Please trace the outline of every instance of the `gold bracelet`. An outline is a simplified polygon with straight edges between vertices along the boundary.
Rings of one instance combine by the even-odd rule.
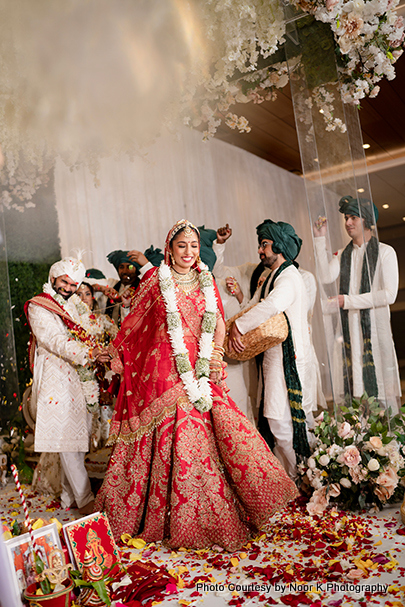
[[[223,347],[214,343],[213,350],[217,352],[221,352],[224,353],[225,351]]]
[[[209,370],[218,369],[222,369],[222,365],[219,361],[217,362],[211,362],[209,368],[211,369]]]

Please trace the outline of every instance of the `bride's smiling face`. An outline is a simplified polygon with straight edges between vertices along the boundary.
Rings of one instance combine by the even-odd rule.
[[[197,234],[193,231],[192,236],[185,235],[182,230],[178,235],[176,235],[171,244],[171,252],[174,258],[173,267],[176,271],[183,274],[187,273],[194,264],[195,263],[200,251],[200,246]]]

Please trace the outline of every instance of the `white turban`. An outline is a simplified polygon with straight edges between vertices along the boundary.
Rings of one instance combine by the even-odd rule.
[[[70,257],[67,257],[53,264],[50,269],[49,274],[49,282],[52,283],[52,279],[64,275],[66,275],[73,281],[77,284],[79,284],[84,280],[86,271],[84,264],[78,259]]]

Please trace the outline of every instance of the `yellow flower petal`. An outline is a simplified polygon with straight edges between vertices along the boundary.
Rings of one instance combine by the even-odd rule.
[[[141,549],[145,547],[146,543],[143,539],[139,538],[134,538],[128,541],[128,545],[130,545],[138,549]]]
[[[129,560],[132,561],[136,561],[141,560],[141,556],[140,555],[135,553],[131,553],[129,557]]]
[[[382,541],[381,540],[377,542],[372,546],[377,546],[382,545]]]
[[[59,520],[55,518],[51,518],[50,521],[52,523],[56,524],[58,532],[59,534],[62,528],[62,525]]]
[[[32,529],[35,530],[40,528],[43,527],[44,523],[43,523],[42,519],[37,519],[32,525]]]
[[[230,561],[233,567],[237,567],[239,563],[239,562],[238,558],[234,557],[230,559]]]
[[[130,534],[126,533],[125,533],[121,535],[121,540],[125,543],[127,543],[129,539],[130,540],[132,536]]]
[[[183,579],[179,576],[177,581],[176,582],[177,587],[180,588],[180,589],[185,587],[185,583]]]
[[[178,569],[179,576],[180,575],[184,573],[188,572],[188,568],[184,566],[179,566]]]
[[[239,557],[241,558],[239,559],[243,559],[247,558],[247,554],[245,552],[241,552],[243,553],[240,553]]]

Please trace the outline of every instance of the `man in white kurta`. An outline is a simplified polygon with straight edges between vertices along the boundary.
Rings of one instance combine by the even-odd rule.
[[[265,266],[269,267],[271,272],[264,286],[264,293],[260,302],[261,288],[257,291],[250,303],[258,303],[254,308],[235,321],[230,332],[230,346],[237,350],[244,349],[240,339],[242,335],[254,329],[273,316],[285,311],[290,323],[295,355],[295,362],[302,389],[302,408],[307,416],[311,415],[312,404],[307,396],[307,378],[310,377],[307,353],[310,349],[310,342],[307,317],[308,304],[305,285],[298,269],[291,263],[286,265],[286,261],[292,262],[298,255],[302,242],[290,225],[283,222],[277,223],[267,220],[257,228],[259,239],[259,255]],[[283,363],[283,350],[281,344],[265,351],[263,361],[264,405],[264,415],[267,419],[275,441],[274,451],[292,479],[297,479],[296,456],[293,445],[293,424],[289,398]],[[278,274],[274,281],[273,288],[269,293],[276,272]],[[287,267],[278,273],[284,263]]]
[[[76,370],[79,365],[84,367],[90,362],[90,358],[102,361],[107,355],[99,349],[95,349],[91,352],[89,346],[73,338],[61,316],[35,303],[35,299],[28,302],[27,317],[36,341],[34,356],[32,398],[37,410],[35,433],[35,451],[56,453],[60,454],[62,469],[62,492],[61,499],[63,507],[70,507],[76,504],[82,514],[91,513],[94,500],[87,472],[84,465],[84,457],[89,448],[89,440],[92,416],[88,413],[82,383]],[[77,325],[81,322],[72,296],[85,275],[85,266],[75,258],[67,258],[51,266],[48,283],[44,284],[44,293],[54,299],[63,309],[68,318]]]
[[[326,248],[326,240],[327,224],[315,229],[315,248],[321,282],[328,285],[339,278],[341,282],[345,272],[350,271],[348,292],[337,296],[334,309],[331,301],[329,307],[331,312],[338,307],[342,310],[347,310],[350,339],[350,361],[352,379],[348,395],[344,383],[344,373],[341,340],[337,340],[334,358],[333,386],[335,397],[343,399],[347,396],[360,397],[366,391],[375,396],[386,406],[391,406],[393,413],[397,413],[401,392],[398,364],[391,330],[389,305],[394,303],[397,295],[399,276],[396,252],[392,247],[383,243],[377,243],[378,253],[371,289],[367,292],[361,292],[362,273],[366,272],[370,274],[370,262],[366,266],[365,252],[373,236],[372,226],[378,219],[378,210],[370,201],[360,198],[360,211],[358,200],[346,195],[339,201],[340,211],[345,216],[345,228],[351,239],[352,250],[349,269],[342,272],[341,260],[344,249],[340,249],[331,259]],[[363,367],[364,337],[361,324],[361,315],[364,310],[369,310],[371,330],[371,348],[376,377],[377,393],[372,394],[370,389],[364,384]]]
[[[216,255],[216,261],[213,270],[224,306],[225,318],[227,320],[244,308],[258,302],[259,292],[254,300],[250,298],[251,286],[253,273],[262,270],[256,281],[260,287],[271,270],[260,264],[247,262],[239,266],[232,266],[225,265],[224,260],[226,241],[233,234],[227,223],[227,227],[218,229],[217,238],[213,243],[212,248]],[[307,310],[308,328],[310,339],[310,350],[307,354],[307,360],[312,360],[307,366],[310,378],[307,383],[305,407],[310,428],[313,424],[313,413],[319,405],[325,408],[326,404],[322,389],[319,364],[313,344],[311,335],[312,327],[312,317],[315,304],[317,289],[315,277],[311,272],[298,268],[306,288],[308,309]],[[245,384],[244,389],[239,380],[238,384],[232,380],[236,374],[234,370],[248,364],[234,361],[234,366],[228,364],[227,371],[228,375],[227,384],[231,391],[231,396],[239,406],[240,399],[239,394],[247,395],[248,391]],[[235,383],[235,390],[232,390],[233,383]],[[246,410],[242,407],[242,411],[246,414]],[[238,396],[235,392],[238,387]]]

